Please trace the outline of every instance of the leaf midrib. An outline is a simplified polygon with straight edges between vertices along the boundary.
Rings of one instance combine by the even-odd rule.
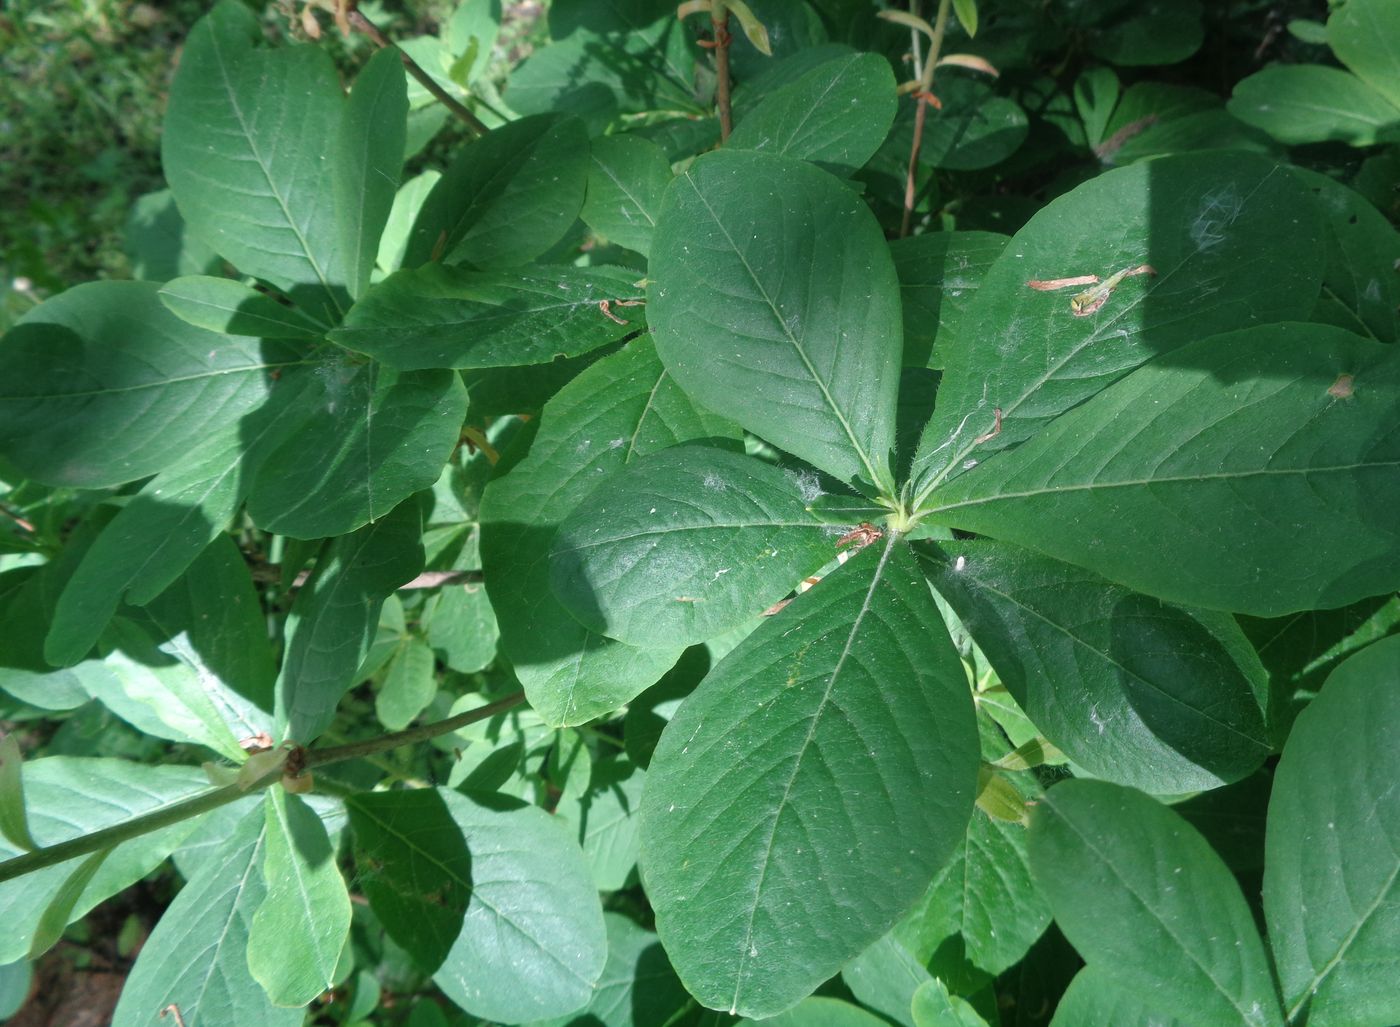
[[[760,873],[753,890],[753,898],[740,950],[740,956],[735,975],[736,983],[731,1003],[731,1014],[737,1014],[739,1000],[745,981],[745,967],[752,945],[754,924],[768,870],[773,864],[772,856],[778,827],[799,773],[805,755],[810,747],[823,714],[853,646],[865,617],[869,612],[876,589],[883,579],[884,570],[900,537],[890,532],[860,608],[853,619],[842,651],[830,673],[826,687],[810,720],[808,731],[799,748],[782,795],[771,816],[771,824],[764,847]]]
[[[1050,486],[1013,492],[1002,492],[992,496],[970,499],[929,508],[923,512],[930,516],[1007,500],[1023,499],[1102,489],[1132,488],[1168,484],[1197,484],[1213,481],[1235,481],[1256,477],[1302,476],[1400,468],[1400,460],[1393,460],[1297,468],[1261,468],[1238,472],[1223,472],[1123,480],[1110,482],[1089,482],[1059,486]]]
[[[1162,917],[1158,916],[1154,908],[1133,886],[1129,879],[1120,872],[1117,864],[1086,835],[1073,820],[1057,809],[1056,816],[1101,863],[1123,887],[1125,891],[1166,935],[1176,944],[1179,950],[1206,978],[1222,998],[1241,1015],[1244,1023],[1251,1023],[1248,1014],[1254,1008],[1250,1006],[1242,1007],[1213,974],[1208,966],[1198,959],[1193,946],[1189,945],[1179,937]],[[1254,939],[1262,949],[1262,941],[1256,933]],[[1248,944],[1248,937],[1240,940]],[[1275,999],[1275,1012],[1277,1012],[1277,1000]]]
[[[211,33],[214,51],[225,93],[243,136],[244,141],[267,185],[269,192],[275,199],[287,225],[291,229],[302,249],[302,255],[308,262],[337,314],[342,316],[345,311],[300,227],[292,216],[284,198],[274,183],[262,155],[255,144],[230,77],[230,71],[217,33]]]
[[[730,233],[727,227],[701,191],[691,175],[687,174],[685,179],[733,251],[769,309],[775,322],[780,326],[783,336],[788,339],[814,384],[818,387],[825,403],[837,420],[870,478],[872,484],[879,484],[883,479],[875,470],[865,449],[857,439],[849,421],[836,403],[826,384],[818,374],[802,344],[792,332],[764,285]]]

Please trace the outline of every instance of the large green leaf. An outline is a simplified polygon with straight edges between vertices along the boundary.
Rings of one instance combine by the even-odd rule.
[[[362,793],[349,798],[346,804],[355,840],[355,857],[362,889],[388,935],[406,949],[425,972],[432,973],[440,967],[461,930],[472,889],[472,862],[462,833],[438,790],[424,788],[390,792]]]
[[[121,760],[52,756],[24,762],[22,772],[30,832],[39,846],[48,846],[164,809],[208,789],[208,781],[198,767],[146,766]],[[0,884],[0,920],[6,927],[0,934],[0,965],[25,958],[40,916],[83,860],[81,856]],[[68,920],[77,920],[103,901],[149,874],[195,827],[194,821],[185,821],[122,843],[110,853],[69,911]],[[19,856],[23,851],[0,838],[0,861]]]
[[[1385,342],[1400,341],[1400,276],[1395,273],[1400,257],[1400,232],[1360,194],[1323,175],[1301,169],[1293,170],[1317,196],[1327,216],[1327,262],[1323,282],[1323,297],[1310,320],[1332,323]]]
[[[481,550],[488,594],[499,621],[502,646],[535,709],[551,725],[577,725],[624,704],[673,665],[683,646],[643,650],[591,633],[554,598],[549,585],[548,550],[560,522],[613,472],[640,456],[691,439],[735,436],[733,426],[696,408],[662,366],[649,337],[642,337],[583,372],[546,405],[529,456],[487,487],[481,506],[482,529]]]
[[[1003,161],[1018,150],[1027,137],[1029,120],[1021,105],[999,94],[980,77],[954,71],[941,75],[935,89],[941,107],[927,113],[919,160],[931,166],[956,171],[968,171],[991,167]],[[912,143],[913,118],[907,113],[901,118],[894,138]]]
[[[1400,811],[1396,789],[1400,776],[1400,755],[1393,742],[1400,719],[1400,639],[1390,638],[1362,650],[1335,669],[1317,698],[1299,715],[1276,770],[1268,817],[1264,897],[1269,933],[1290,1019],[1303,1019],[1316,1027],[1400,1022],[1400,994],[1394,986],[1400,967]]]
[[[1327,41],[1338,58],[1361,79],[1388,98],[1391,103],[1400,109],[1400,8],[1388,0],[1348,0],[1345,4],[1335,8],[1327,23]]]
[[[653,756],[642,806],[643,875],[664,944],[688,990],[707,1006],[753,1016],[774,1015],[792,1005],[887,931],[922,891],[962,838],[971,808],[977,763],[977,738],[965,673],[912,556],[901,539],[868,547],[747,637],[692,693],[665,729]]]
[[[966,319],[975,324],[997,326],[991,334],[962,333],[960,344],[948,350],[937,410],[925,433],[912,471],[921,497],[939,480],[962,470],[967,461],[1038,434],[1049,421],[1156,355],[1210,335],[1266,322],[1307,318],[1315,304],[1325,256],[1319,206],[1294,176],[1265,157],[1240,153],[1205,153],[1160,159],[1102,174],[1047,205],[1014,237],[982,282]],[[1075,317],[1070,296],[1079,290],[1037,291],[1026,283],[1084,275],[1107,276],[1146,264],[1157,273],[1126,278],[1097,313]],[[993,438],[996,410],[1001,410],[1001,433]]]
[[[878,940],[842,969],[841,978],[853,995],[863,1006],[876,1011],[895,1024],[914,1027],[911,1006],[915,992],[932,977],[923,962],[898,940],[892,931]]]
[[[1129,11],[1128,15],[1104,26],[1091,35],[1089,46],[1094,55],[1112,63],[1131,66],[1140,65],[1175,64],[1188,58],[1200,48],[1203,40],[1202,11],[1199,0],[1142,0],[1138,3],[1116,5]]]
[[[212,332],[267,338],[317,339],[324,333],[324,327],[311,321],[296,307],[290,307],[240,281],[203,275],[191,275],[172,280],[161,289],[159,295],[165,306],[184,321]]]
[[[82,674],[88,693],[145,734],[205,746],[240,764],[246,756],[239,742],[271,727],[272,661],[265,621],[245,561],[233,541],[225,535],[200,556],[180,579],[143,609],[127,609],[113,621],[102,639],[104,674]]]
[[[1271,754],[1260,704],[1267,691],[1267,675],[1237,624],[1228,614],[1178,607],[1115,585],[1093,573],[1013,547],[991,542],[941,543],[925,563],[932,584],[952,606],[1015,699],[1040,732],[1091,775],[1159,794],[1177,794],[1213,788],[1248,776]]]
[[[678,382],[695,400],[842,480],[892,491],[891,465],[901,348],[901,319],[897,278],[883,236],[868,208],[840,180],[801,161],[736,150],[704,155],[670,185],[664,198],[650,264],[648,319],[655,331],[658,353]]]
[[[1400,131],[1400,109],[1368,83],[1335,67],[1311,64],[1271,65],[1237,83],[1227,107],[1231,115],[1262,130],[1285,144],[1294,145],[1334,141],[1362,147],[1395,138]]]
[[[731,630],[772,605],[836,555],[835,535],[841,533],[809,511],[800,476],[733,451],[695,445],[675,447],[637,460],[578,505],[560,526],[551,546],[551,576],[554,593],[587,628],[634,645],[665,646],[697,643]]]
[[[590,227],[613,243],[646,255],[650,252],[651,240],[664,190],[673,178],[669,160],[659,146],[644,137],[628,134],[617,134],[594,139],[591,144],[590,167],[585,200],[580,216]]]
[[[576,220],[582,205],[588,172],[588,140],[583,124],[576,119],[549,114],[508,123],[462,149],[424,202],[411,232],[403,264],[413,268],[431,259],[482,266],[515,266],[534,260],[559,241]]]
[[[865,164],[881,145],[894,119],[896,107],[895,80],[888,60],[877,54],[850,54],[822,64],[795,81],[764,96],[741,120],[728,141],[728,148],[754,150],[811,161],[838,175],[849,175]]]
[[[248,943],[248,968],[277,1006],[305,1006],[334,984],[335,971],[350,929],[351,907],[344,879],[337,865],[334,850],[320,817],[299,797],[276,787],[265,793],[266,845],[262,871],[267,891],[251,920]]]
[[[1111,964],[1085,966],[1074,978],[1055,1007],[1052,1027],[1118,1027],[1125,1024],[1150,1024],[1154,1027],[1193,1027],[1196,1021],[1165,1013],[1138,990],[1121,978]]]
[[[296,1027],[305,1021],[304,1009],[276,1007],[248,970],[248,943],[252,916],[265,899],[266,889],[261,871],[266,841],[263,811],[259,807],[246,813],[215,858],[208,860],[178,893],[143,946],[125,984],[113,1018],[113,1027],[151,1027],[162,1022],[158,1017],[173,1004],[190,1027]]]
[[[599,891],[617,891],[626,887],[637,864],[639,848],[639,809],[645,771],[621,757],[596,762],[593,766],[587,790],[580,795],[562,797],[555,810],[555,815],[577,827],[577,836]]]
[[[678,1018],[693,1003],[678,981],[655,934],[641,927],[622,914],[604,913],[608,942],[607,962],[588,1005],[574,1014],[534,1023],[531,1027],[628,1027],[649,1027],[670,1022],[689,1022]]]
[[[234,0],[224,0],[194,27],[185,43],[171,91],[162,137],[162,160],[166,178],[188,228],[246,274],[263,279],[292,295],[316,320],[332,325],[346,307],[344,254],[336,204],[332,142],[342,119],[343,98],[334,66],[326,50],[309,45],[269,49],[254,46],[263,36],[253,12]]]
[[[258,462],[309,416],[303,404],[315,400],[319,387],[307,379],[287,376],[274,385],[267,403],[241,420],[217,425],[172,466],[154,476],[126,502],[84,555],[60,596],[44,646],[45,658],[56,666],[74,665],[88,653],[122,601],[144,606],[170,586],[226,528],[241,503]]]
[[[123,249],[131,260],[133,279],[162,282],[184,275],[210,274],[217,270],[221,262],[216,252],[188,232],[169,189],[163,189],[138,197],[129,214],[124,228]]]
[[[948,352],[958,346],[957,337],[960,330],[972,335],[977,329],[967,321],[967,313],[986,273],[1006,246],[1009,238],[998,233],[969,231],[965,232],[932,232],[893,241],[890,246],[900,284],[904,331],[904,364],[941,368]]]
[[[1051,787],[1033,813],[1028,847],[1035,879],[1050,903],[1058,925],[1090,965],[1113,973],[1115,981],[1137,994],[1155,1017],[1177,1016],[1190,1023],[1276,1025],[1283,1023],[1266,953],[1250,911],[1234,877],[1205,840],[1177,814],[1140,792],[1104,782],[1073,780]]]
[[[1000,974],[1021,959],[1048,925],[1051,911],[1031,879],[1026,846],[1026,831],[1020,824],[994,819],[979,810],[971,816],[966,835],[949,862],[938,873],[928,891],[893,934],[923,961],[929,960],[944,940],[959,935],[969,962],[990,974]]]
[[[432,486],[457,443],[466,414],[466,392],[458,375],[446,370],[396,372],[375,363],[352,363],[348,360],[324,365],[316,374],[324,391],[303,428],[268,455],[259,467],[248,500],[248,513],[262,529],[296,538],[313,539],[347,533],[385,516],[411,494]]]
[[[366,354],[400,371],[434,368],[480,368],[546,363],[559,356],[575,357],[645,329],[641,307],[619,308],[610,318],[599,304],[639,300],[638,272],[623,269],[556,267],[494,273],[428,264],[415,269],[399,271],[377,285],[349,312],[343,325],[330,334],[335,343]]]
[[[888,1022],[859,1007],[839,999],[827,997],[812,997],[803,1000],[793,1008],[777,1016],[762,1018],[761,1022],[772,1027],[883,1027]],[[752,1024],[759,1021],[744,1019],[742,1024]]]
[[[206,434],[212,421],[234,422],[266,402],[271,385],[268,375],[290,359],[269,361],[257,339],[211,333],[188,324],[164,308],[155,283],[108,281],[77,286],[33,309],[0,345],[0,454],[28,479],[52,485],[102,489],[140,479],[182,462],[195,442]]]
[[[1018,542],[1168,601],[1267,616],[1331,606],[1394,590],[1400,582],[1400,547],[1395,519],[1386,514],[1400,499],[1400,351],[1325,325],[1271,325],[1215,337],[1175,351],[1136,371],[1019,447],[948,483],[931,500],[941,522]]]
[[[471,857],[472,892],[460,933],[433,980],[456,1005],[481,1018],[514,1024],[573,1012],[589,1002],[605,967],[607,940],[601,906],[581,853],[562,825],[539,808],[497,795],[467,796],[452,790],[438,789],[466,840]]]
[[[327,543],[320,553],[315,571],[299,592],[287,621],[287,649],[276,685],[276,710],[279,732],[306,745],[329,727],[341,698],[350,687],[373,638],[383,600],[399,586],[418,574],[423,564],[421,517],[416,501],[408,501],[377,522]]]
[[[696,95],[695,43],[689,30],[677,17],[675,6],[666,0],[632,0],[603,4],[587,0],[566,0],[550,9],[550,29],[555,42],[537,49],[511,73],[506,98],[514,110],[527,115],[562,110],[586,119],[592,132],[597,135],[620,113],[660,110],[701,114]]]
[[[374,55],[358,75],[344,109],[338,132],[330,149],[333,191],[348,289],[352,299],[361,296],[369,284],[381,236],[395,198],[404,162],[408,108],[407,86],[401,57],[394,47],[385,47]]]

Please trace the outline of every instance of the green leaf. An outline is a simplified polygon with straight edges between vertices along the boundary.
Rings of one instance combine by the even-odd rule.
[[[462,833],[438,790],[423,788],[388,792],[362,793],[347,798],[346,805],[355,840],[355,856],[360,885],[386,932],[411,954],[425,973],[434,973],[442,964],[460,932],[472,892],[472,860]]]
[[[752,150],[807,160],[845,178],[865,164],[878,150],[893,123],[896,109],[895,81],[888,59],[878,54],[850,54],[822,64],[788,85],[767,94],[741,119],[727,143],[727,149]]]
[[[844,481],[862,480],[867,487],[893,491],[891,468],[901,337],[897,281],[887,247],[875,219],[850,189],[825,172],[793,159],[735,151],[704,155],[666,191],[651,260],[648,315],[661,358],[682,388],[698,402]]]
[[[973,343],[958,343],[958,334],[968,322],[966,316],[987,272],[1008,243],[1008,238],[996,232],[933,232],[892,241],[890,247],[900,285],[903,309],[904,341],[904,365],[942,368],[948,352],[959,346]]]
[[[1107,127],[1122,96],[1122,87],[1116,72],[1110,67],[1097,66],[1086,69],[1074,82],[1073,95],[1076,109],[1083,124],[1088,143],[1097,153],[1107,134]]]
[[[59,667],[80,661],[92,648],[122,601],[143,606],[170,587],[228,527],[244,497],[252,471],[269,451],[300,426],[308,415],[302,401],[315,399],[317,386],[306,379],[286,377],[276,385],[267,403],[241,420],[216,426],[171,467],[159,473],[128,499],[83,557],[60,595],[44,645],[45,659]]]
[[[587,791],[577,798],[562,799],[554,814],[577,826],[578,841],[589,864],[595,884],[600,891],[618,891],[626,886],[637,863],[639,848],[639,807],[645,772],[624,758],[603,760],[594,765]]]
[[[857,1001],[897,1024],[914,1027],[911,1009],[913,998],[920,986],[931,979],[928,969],[896,937],[893,932],[882,937],[842,969],[841,978]]]
[[[601,906],[581,853],[560,824],[542,810],[499,795],[470,795],[439,789],[470,850],[473,890],[460,934],[433,980],[457,1006],[483,1019],[514,1023],[572,1013],[589,1002],[606,964],[607,942]]]
[[[953,7],[959,22],[969,37],[975,37],[978,26],[978,12],[976,0],[954,0]]]
[[[729,631],[762,612],[837,555],[835,529],[808,511],[800,476],[742,454],[700,445],[678,446],[635,461],[580,503],[560,525],[551,547],[551,581],[555,595],[588,629],[639,646],[690,645]]]
[[[52,485],[102,489],[141,479],[182,462],[193,444],[209,430],[211,414],[224,422],[234,422],[266,402],[272,385],[267,376],[282,362],[267,360],[257,339],[216,334],[190,326],[164,308],[155,283],[108,281],[77,286],[33,309],[0,345],[0,455],[28,479]]]
[[[411,494],[432,486],[457,443],[466,414],[466,393],[459,377],[447,370],[397,372],[374,363],[356,364],[347,360],[323,365],[316,372],[324,391],[307,422],[298,433],[274,450],[259,467],[248,500],[248,513],[262,529],[296,538],[311,539],[346,534],[385,516]]]
[[[386,274],[398,269],[403,263],[414,225],[429,195],[441,178],[440,171],[430,169],[406,181],[397,191],[385,226],[380,238],[376,260],[378,268]]]
[[[1400,109],[1400,9],[1385,0],[1349,0],[1334,9],[1326,24],[1327,40],[1336,56],[1363,81],[1382,94],[1396,107]]]
[[[1202,7],[1198,0],[1142,0],[1125,6],[1131,14],[1090,34],[1089,50],[1096,56],[1113,64],[1131,66],[1175,64],[1188,58],[1198,51],[1203,43]]]
[[[22,774],[23,756],[16,736],[13,732],[0,736],[0,838],[16,849],[32,850],[38,847],[30,833],[26,811]]]
[[[331,540],[320,553],[316,569],[298,594],[286,624],[287,650],[276,685],[277,732],[307,745],[330,725],[341,697],[355,683],[354,676],[372,641],[383,599],[422,570],[421,516],[416,501],[402,504],[384,518],[349,535]]]
[[[164,809],[209,789],[208,781],[198,767],[146,766],[121,760],[52,756],[28,761],[23,766],[23,782],[32,837],[42,848]],[[41,916],[82,861],[79,857],[0,884],[0,921],[7,926],[0,934],[0,965],[25,958]],[[77,920],[101,902],[146,876],[168,856],[196,826],[194,821],[186,821],[124,842],[112,851],[70,911],[69,920]],[[7,841],[0,841],[0,861],[20,855],[22,851]]]
[[[1301,169],[1293,169],[1307,187],[1317,196],[1327,217],[1327,262],[1323,280],[1323,298],[1310,319],[1334,324],[1390,344],[1400,340],[1400,275],[1395,274],[1400,255],[1400,232],[1360,194],[1323,175]]]
[[[324,332],[324,327],[309,320],[295,307],[284,305],[272,297],[245,284],[231,279],[195,275],[174,279],[160,289],[159,295],[162,303],[179,318],[197,327],[225,334],[267,338],[318,339]]]
[[[1267,322],[1306,318],[1313,310],[1323,269],[1323,226],[1317,204],[1296,179],[1267,158],[1239,153],[1167,157],[1100,175],[1047,205],[1018,232],[982,282],[966,319],[999,327],[988,337],[963,336],[962,344],[948,350],[938,406],[921,443],[912,472],[921,498],[938,479],[964,469],[965,463],[1038,434],[1051,419],[1087,399],[1151,357],[1214,334]],[[1093,274],[1101,279],[1146,263],[1158,273],[1127,278],[1093,316],[1074,316],[1069,297],[1078,290],[1038,291],[1026,283]],[[1001,435],[976,442],[994,429],[994,410],[1002,411]]]
[[[1248,777],[1271,752],[1260,703],[1267,696],[1267,675],[1234,619],[1224,614],[1175,606],[1115,585],[1090,572],[1000,543],[941,543],[924,562],[931,583],[954,609],[1003,682],[1040,732],[1091,775],[1166,796],[1208,789]]]
[[[1366,648],[1342,663],[1329,677],[1318,697],[1299,715],[1277,768],[1269,807],[1264,884],[1264,909],[1290,1021],[1303,1018],[1311,1025],[1376,1024],[1400,1021],[1400,999],[1392,985],[1400,965],[1400,838],[1394,788],[1400,776],[1400,757],[1393,744],[1395,725],[1400,722],[1400,638],[1389,638]]]
[[[242,271],[286,291],[317,321],[335,323],[346,306],[344,260],[333,185],[332,141],[342,117],[343,99],[333,63],[325,49],[307,45],[270,49],[255,47],[262,33],[251,10],[233,0],[224,0],[189,33],[171,90],[162,137],[162,162],[168,183],[190,230]]]
[[[664,190],[673,177],[669,160],[658,145],[638,135],[618,134],[594,139],[591,144],[589,172],[585,200],[580,216],[587,225],[612,243],[631,249],[645,256],[650,252],[651,240]]]
[[[481,584],[445,585],[440,593],[426,605],[425,614],[429,642],[438,658],[449,668],[460,673],[475,673],[486,668],[496,656],[500,630],[485,589]]]
[[[415,269],[399,271],[373,287],[329,337],[337,344],[368,355],[399,371],[446,367],[463,368],[513,366],[548,362],[559,356],[576,356],[618,341],[646,328],[641,307],[625,307],[613,312],[622,324],[605,314],[599,303],[638,300],[637,271],[609,268],[534,268],[508,272],[482,272],[430,264]]]
[[[839,999],[826,997],[811,997],[803,1000],[790,1010],[775,1016],[762,1018],[761,1022],[771,1027],[885,1027],[886,1021],[858,1007]],[[754,1024],[754,1019],[744,1019],[742,1024]]]
[[[387,673],[376,695],[375,708],[380,723],[392,731],[402,730],[429,705],[437,691],[434,654],[428,643],[419,638],[410,637],[402,643],[391,659]]]
[[[70,921],[78,918],[73,915],[73,910],[111,852],[111,847],[92,854],[78,864],[56,892],[36,924],[27,958],[36,961],[59,940]]]
[[[674,663],[683,647],[643,650],[608,639],[586,629],[553,597],[549,582],[548,552],[559,523],[614,472],[638,457],[690,439],[736,436],[733,426],[697,408],[662,367],[649,337],[644,336],[584,371],[545,406],[539,431],[526,458],[486,488],[481,507],[482,530],[481,551],[487,590],[501,629],[501,645],[534,708],[548,724],[559,726],[581,724],[622,705],[660,677]]]
[[[1262,130],[1288,146],[1332,141],[1357,146],[1368,146],[1394,138],[1400,128],[1400,109],[1372,86],[1343,70],[1321,64],[1271,65],[1237,83],[1226,109],[1235,117]]]
[[[608,954],[606,965],[588,1004],[576,1013],[534,1023],[531,1027],[571,1027],[580,1023],[610,1027],[650,1027],[672,1021],[693,1004],[676,977],[655,935],[621,914],[609,912],[604,914],[607,932]]]
[[[583,124],[577,119],[550,114],[510,122],[463,148],[426,199],[412,230],[404,258],[404,267],[416,267],[440,254],[445,262],[497,267],[526,264],[552,247],[576,221],[582,205],[588,172],[588,139]]]
[[[986,1022],[965,999],[951,994],[943,981],[935,979],[921,985],[912,998],[911,1007],[914,1027],[986,1027]]]
[[[189,233],[169,190],[163,189],[140,196],[131,209],[124,228],[123,249],[131,261],[133,279],[145,281],[164,282],[183,275],[209,274],[217,270],[221,262],[216,252]]]
[[[175,1005],[188,1025],[208,1027],[297,1027],[305,1021],[305,1010],[276,1007],[249,972],[248,944],[251,919],[265,900],[266,888],[261,870],[266,837],[263,809],[255,807],[242,818],[215,858],[209,859],[175,896],[138,956],[127,979],[113,1017],[112,1027],[151,1027],[162,1009]]]
[[[1400,549],[1395,521],[1375,514],[1400,500],[1400,382],[1400,353],[1387,347],[1323,325],[1269,325],[1208,339],[1161,357],[1055,422],[1025,444],[948,483],[933,496],[939,522],[1027,545],[1167,601],[1267,616],[1331,606],[1394,590],[1400,582]]]
[[[115,619],[103,638],[105,675],[85,675],[83,680],[89,694],[145,734],[208,747],[240,764],[247,756],[238,742],[271,728],[271,699],[272,663],[265,621],[246,564],[236,545],[226,536],[209,548],[180,580],[143,610],[130,609]]]
[[[927,114],[919,160],[928,166],[955,171],[971,171],[990,167],[1003,161],[1018,150],[1027,137],[1029,122],[1026,112],[1018,103],[996,93],[993,87],[972,74],[953,71],[942,75],[934,86],[942,108]],[[898,134],[912,142],[913,123],[901,118]]]
[[[1115,980],[1143,998],[1155,1016],[1178,1016],[1191,1023],[1283,1024],[1267,957],[1251,913],[1234,877],[1204,839],[1174,812],[1138,791],[1102,782],[1073,779],[1051,787],[1033,813],[1028,846],[1035,878],[1055,913],[1057,924],[1090,965],[1113,973]]]
[[[550,28],[554,43],[537,49],[511,72],[506,98],[513,109],[525,115],[559,110],[579,115],[588,122],[591,134],[598,135],[618,114],[655,110],[705,113],[697,102],[695,54],[699,51],[688,28],[677,18],[675,5],[667,0],[631,0],[603,5],[584,0],[566,1],[550,8]]]
[[[368,287],[381,236],[393,205],[403,166],[407,130],[408,98],[403,63],[393,46],[378,51],[357,75],[328,156],[332,165],[332,184],[350,297],[358,299]]]
[[[276,1006],[305,1006],[335,983],[335,970],[350,929],[351,907],[345,882],[336,863],[334,850],[320,817],[300,798],[274,786],[265,793],[266,848],[262,869],[267,891],[251,920],[247,949],[249,970]]]
[[[1133,1023],[1151,1024],[1155,1027],[1192,1027],[1194,1021],[1164,1012],[1139,991],[1120,977],[1111,964],[1084,966],[1073,979],[1055,1007],[1055,1018],[1051,1023],[1060,1027],[1113,1027]]]
[[[0,688],[10,695],[37,708],[48,710],[70,710],[89,702],[88,678],[108,673],[100,660],[89,660],[73,668],[55,669],[44,659],[44,640],[61,592],[106,521],[107,508],[100,507],[87,520],[77,526],[61,549],[40,567],[12,569],[0,581],[0,617],[7,629],[0,633]]]
[[[989,817],[980,811],[973,813],[964,838],[949,861],[937,874],[928,890],[893,934],[926,963],[946,939],[959,935],[968,960],[978,968],[996,976],[1021,960],[1047,926],[1052,913],[1031,879],[1026,846],[1026,830],[1020,825]]]
[[[642,857],[647,888],[663,943],[692,995],[707,1006],[761,1018],[787,1009],[887,931],[922,891],[961,839],[971,810],[977,763],[977,741],[966,676],[911,554],[902,540],[893,537],[862,552],[746,637],[693,692],[667,726],[652,758],[642,808]]]

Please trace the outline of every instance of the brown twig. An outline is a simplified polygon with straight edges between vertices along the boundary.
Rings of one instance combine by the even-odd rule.
[[[7,506],[0,504],[0,512],[13,521],[19,527],[30,534],[37,534],[37,530],[33,524],[16,513],[10,510]]]
[[[716,95],[721,131],[721,144],[729,139],[732,129],[732,117],[730,95],[729,49],[731,37],[728,31],[729,10],[721,5],[715,4],[712,8],[712,23],[714,30],[717,80]]]
[[[450,95],[420,66],[409,55],[390,40],[359,10],[351,10],[348,14],[348,20],[351,26],[367,36],[380,47],[391,47],[397,51],[406,70],[431,94],[468,127],[474,136],[485,135],[490,129],[466,107]]]
[[[112,847],[132,838],[163,828],[228,804],[283,779],[283,765],[279,760],[260,777],[242,784],[234,783],[198,794],[122,823],[26,853],[0,862],[0,884],[37,870]],[[315,768],[363,757],[441,736],[507,711],[525,702],[524,692],[517,692],[497,701],[444,720],[358,742],[322,749],[305,750],[304,769]]]
[[[917,193],[917,170],[928,107],[937,101],[933,99],[931,90],[934,72],[940,54],[952,0],[940,0],[932,39],[924,62],[923,87],[915,96],[917,106],[914,131],[907,171],[903,213],[900,232],[901,239],[909,235]]]

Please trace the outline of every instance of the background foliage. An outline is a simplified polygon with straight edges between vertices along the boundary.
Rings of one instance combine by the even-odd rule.
[[[1397,1021],[1397,710],[1400,458],[1400,14],[1385,0],[1271,3],[972,0],[904,7],[853,0],[729,3],[729,44],[704,10],[641,0],[359,7],[149,4],[13,4],[0,16],[4,189],[0,202],[0,895],[0,1016],[22,1023],[210,1024],[897,1024],[1390,1024]],[[373,40],[377,27],[401,42],[418,78]]]

